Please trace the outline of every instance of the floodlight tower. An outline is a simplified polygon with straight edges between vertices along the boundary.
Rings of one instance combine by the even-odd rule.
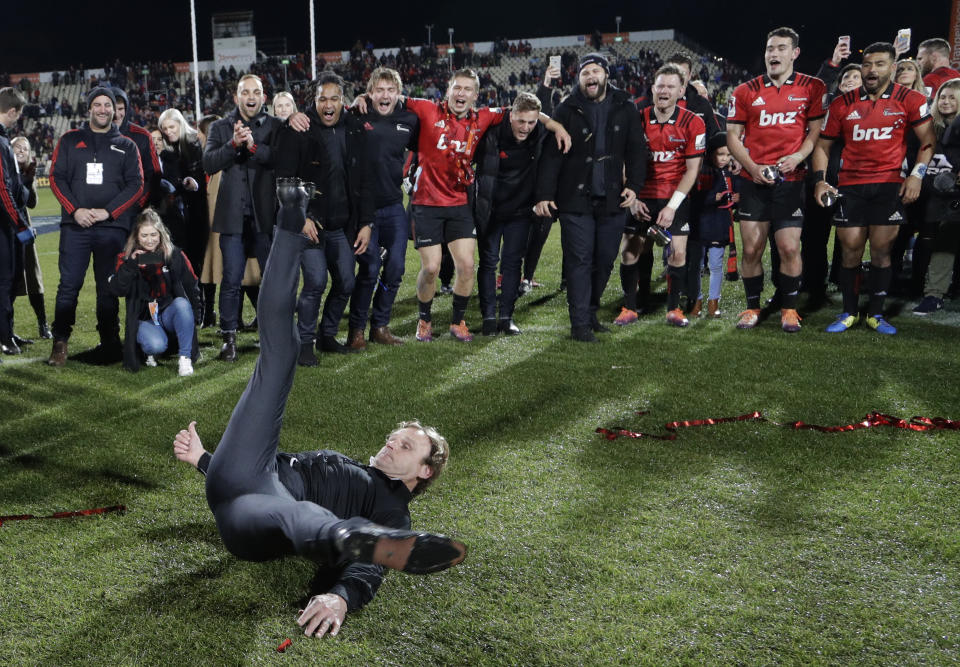
[[[450,70],[453,71],[453,63],[452,61],[454,52],[453,39],[454,32],[454,28],[450,27],[452,28],[448,28],[449,45],[448,49],[448,53]]]

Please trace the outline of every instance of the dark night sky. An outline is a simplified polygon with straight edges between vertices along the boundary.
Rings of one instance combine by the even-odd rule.
[[[467,2],[354,1],[317,2],[317,51],[347,50],[357,39],[372,40],[375,46],[396,46],[404,36],[411,45],[426,40],[425,24],[433,23],[435,41],[446,41],[447,27],[455,28],[455,41],[486,41],[498,36],[516,38],[615,31],[614,16],[622,15],[622,31],[672,28],[757,73],[767,30],[783,25],[794,27],[801,35],[801,54],[797,69],[813,73],[832,50],[839,34],[851,34],[854,50],[877,40],[892,41],[899,28],[912,27],[914,44],[931,36],[948,37],[950,0],[926,1],[909,22],[895,16],[901,14],[860,3],[836,3],[829,15],[820,9],[795,10],[797,3],[764,3],[768,9],[754,12],[757,3],[717,2],[673,2],[654,7],[635,1],[588,0],[577,3],[565,0],[491,2],[487,0]],[[65,68],[72,63],[98,68],[109,60],[166,60],[185,61],[191,59],[189,0],[141,3],[123,2],[80,3],[51,0],[44,2],[17,2],[15,10],[6,12],[0,32],[3,53],[0,69],[10,72],[31,72]],[[286,37],[291,52],[309,49],[308,1],[253,2],[249,0],[196,0],[200,60],[212,59],[210,19],[213,12],[253,9],[258,38]]]

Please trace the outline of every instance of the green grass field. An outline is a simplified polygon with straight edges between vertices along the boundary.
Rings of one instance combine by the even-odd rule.
[[[397,305],[394,330],[412,342],[396,350],[373,345],[365,354],[322,357],[319,368],[299,370],[286,415],[282,447],[291,451],[330,447],[365,461],[397,421],[415,416],[436,425],[452,444],[452,463],[445,476],[411,507],[414,526],[459,536],[471,549],[464,565],[431,577],[388,576],[373,604],[348,618],[336,639],[305,639],[293,623],[313,572],[305,560],[257,564],[238,561],[223,549],[206,505],[202,477],[171,457],[172,437],[193,418],[208,448],[214,447],[254,365],[254,334],[242,334],[242,361],[232,366],[216,361],[217,335],[201,331],[204,360],[193,377],[179,380],[173,360],[136,374],[72,361],[63,369],[47,368],[47,340],[0,364],[0,514],[37,514],[121,504],[128,510],[97,517],[7,522],[0,528],[0,665],[126,664],[539,665],[576,664],[724,664],[945,665],[960,662],[960,435],[956,430],[922,433],[884,428],[829,435],[752,421],[681,430],[676,441],[603,439],[593,429],[612,425],[659,433],[664,422],[762,411],[770,420],[833,424],[856,422],[868,411],[960,419],[957,347],[960,310],[955,302],[934,318],[892,317],[901,334],[886,338],[861,327],[838,336],[823,333],[837,306],[806,314],[800,335],[783,334],[775,317],[749,333],[735,330],[733,320],[743,305],[740,284],[724,283],[723,320],[694,322],[687,330],[669,329],[659,314],[605,336],[600,346],[569,341],[564,295],[558,292],[558,229],[553,230],[538,277],[546,285],[520,301],[516,319],[525,334],[460,344],[445,336],[430,345],[413,343],[415,253]],[[72,353],[94,346],[92,275],[82,297]],[[56,233],[39,238],[51,317],[56,284]],[[16,310],[20,335],[36,331],[27,302],[20,298]],[[612,319],[620,292],[616,277],[606,295],[604,317]],[[435,321],[449,317],[450,298],[437,297]],[[294,642],[282,657],[274,649],[287,636]],[[480,324],[474,298],[467,322]]]
[[[37,206],[31,210],[31,215],[35,217],[40,216],[59,216],[61,213],[61,206],[54,196],[51,189],[47,187],[37,189],[38,199]]]

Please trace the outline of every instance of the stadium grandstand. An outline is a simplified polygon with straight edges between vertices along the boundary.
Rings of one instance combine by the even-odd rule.
[[[371,71],[381,65],[397,69],[403,77],[406,95],[438,99],[443,95],[450,68],[471,67],[478,71],[481,83],[479,105],[508,106],[522,90],[534,92],[543,75],[550,55],[562,55],[563,87],[569,87],[575,79],[578,57],[597,49],[609,56],[613,82],[636,97],[644,96],[654,73],[672,53],[684,50],[700,62],[693,76],[705,82],[715,108],[721,109],[734,85],[748,77],[746,70],[705,49],[675,30],[645,31],[467,43],[379,48],[358,41],[349,51],[318,53],[318,69],[332,69],[345,78],[353,92],[362,90]],[[60,135],[86,120],[85,92],[97,85],[108,84],[125,89],[131,99],[130,120],[152,130],[162,110],[179,107],[192,122],[195,118],[194,85],[190,62],[114,62],[97,69],[71,68],[65,71],[46,72],[30,76],[1,75],[0,85],[16,85],[28,95],[29,103],[14,134],[27,135],[38,154],[38,175],[47,176],[53,150]],[[261,51],[248,70],[262,76],[269,101],[281,90],[290,90],[301,109],[309,97],[309,54],[267,55]],[[233,106],[232,92],[237,78],[246,72],[211,61],[199,62],[202,114],[222,114]]]

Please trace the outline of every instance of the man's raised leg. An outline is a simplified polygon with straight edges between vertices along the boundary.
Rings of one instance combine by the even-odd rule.
[[[270,256],[263,276],[258,320],[261,351],[252,376],[233,412],[219,445],[214,453],[207,476],[207,496],[211,507],[224,498],[247,493],[267,492],[278,483],[269,481],[270,473],[276,469],[277,446],[287,397],[293,383],[299,344],[294,319],[301,253],[309,241],[304,235],[277,228]]]

